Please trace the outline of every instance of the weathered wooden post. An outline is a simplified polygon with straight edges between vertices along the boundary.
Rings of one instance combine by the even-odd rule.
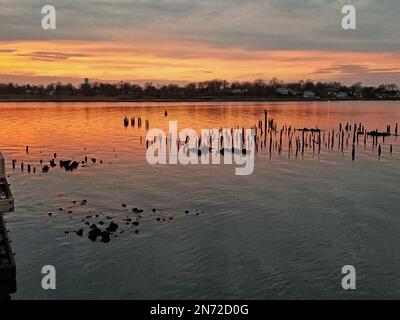
[[[268,118],[268,114],[267,110],[264,110],[264,146],[266,146],[267,137],[268,123],[267,124]]]

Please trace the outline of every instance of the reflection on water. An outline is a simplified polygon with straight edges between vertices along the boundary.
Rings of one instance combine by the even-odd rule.
[[[307,103],[59,103],[0,104],[0,146],[7,160],[7,171],[16,202],[16,212],[6,216],[11,234],[18,270],[18,291],[14,298],[334,298],[356,297],[395,298],[400,292],[399,276],[400,251],[397,239],[400,229],[398,193],[399,169],[399,140],[393,136],[379,140],[383,152],[379,159],[371,138],[365,146],[362,140],[357,147],[357,161],[351,162],[352,135],[342,154],[338,148],[323,148],[320,154],[309,149],[302,158],[289,157],[286,143],[280,155],[275,151],[269,159],[268,148],[261,149],[256,157],[254,174],[246,177],[235,176],[233,166],[149,166],[145,158],[145,127],[123,127],[124,116],[138,116],[149,121],[150,128],[168,129],[168,121],[176,120],[180,129],[188,127],[195,129],[243,126],[252,127],[264,118],[264,108],[277,125],[277,140],[281,127],[304,128],[320,128],[327,133],[337,129],[339,123],[362,123],[370,130],[386,131],[386,126],[391,124],[392,130],[400,119],[400,108],[397,102]],[[72,173],[55,166],[46,175],[41,172],[42,166],[55,156],[59,159],[83,160],[86,156],[89,161]],[[90,241],[87,236],[90,226],[95,223],[104,230],[112,220],[120,226],[107,243]],[[352,293],[341,291],[341,267],[350,263],[357,268],[358,289]],[[40,286],[42,265],[54,265],[57,270],[57,291],[44,292]],[[37,167],[37,174],[12,168],[11,158]],[[81,237],[75,233],[81,229],[85,234]]]

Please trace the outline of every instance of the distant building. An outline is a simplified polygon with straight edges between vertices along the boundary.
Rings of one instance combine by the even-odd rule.
[[[289,95],[289,90],[285,88],[281,87],[276,89],[277,94],[282,95]]]
[[[234,89],[230,91],[235,94],[245,93],[248,91],[245,89]]]
[[[345,92],[341,92],[343,91],[336,93],[336,95],[335,95],[337,99],[346,99],[348,98],[348,94]]]
[[[303,98],[308,99],[316,98],[316,96],[314,92],[312,91],[305,91],[303,95]]]

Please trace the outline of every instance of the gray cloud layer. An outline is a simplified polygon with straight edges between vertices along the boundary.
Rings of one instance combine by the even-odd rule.
[[[239,47],[251,50],[273,50],[284,49],[367,51],[400,51],[400,26],[398,19],[400,0],[96,0],[76,1],[56,0],[44,2],[40,0],[0,0],[0,40],[54,40],[58,39],[79,40],[112,40],[119,38],[130,40],[144,36],[162,40],[169,39],[201,42],[221,48]],[[41,29],[41,7],[45,4],[54,4],[57,10],[57,31],[46,32]],[[357,9],[358,30],[353,31],[345,31],[341,29],[341,7],[346,4],[353,4]]]

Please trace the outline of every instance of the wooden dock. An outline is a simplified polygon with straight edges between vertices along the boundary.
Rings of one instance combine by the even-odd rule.
[[[4,222],[2,213],[0,216],[0,300],[8,299],[9,295],[16,292],[16,267],[13,255]]]
[[[9,295],[16,292],[16,267],[8,236],[8,234],[3,217],[3,213],[14,211],[14,202],[5,174],[5,163],[4,158],[0,151],[0,300],[9,299]]]

